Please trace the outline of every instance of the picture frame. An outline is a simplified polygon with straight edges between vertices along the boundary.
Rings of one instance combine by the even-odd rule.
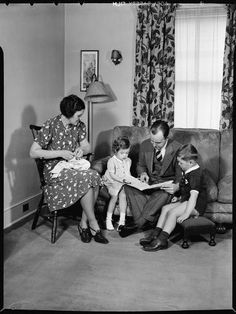
[[[97,50],[81,50],[80,63],[81,69],[80,67],[81,72],[80,79],[80,91],[86,91],[88,87],[92,81],[92,80],[94,73],[98,79],[99,71],[99,51]]]

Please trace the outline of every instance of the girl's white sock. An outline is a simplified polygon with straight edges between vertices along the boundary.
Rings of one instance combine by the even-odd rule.
[[[112,213],[107,213],[106,220],[112,220]]]
[[[120,213],[120,217],[119,220],[118,225],[125,225],[125,215],[126,217],[125,213]]]
[[[112,222],[112,213],[107,213],[106,222],[106,229],[109,230],[114,230],[114,228]]]

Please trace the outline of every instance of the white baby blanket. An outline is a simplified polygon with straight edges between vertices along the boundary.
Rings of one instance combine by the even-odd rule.
[[[87,160],[82,158],[80,159],[76,159],[75,157],[68,161],[61,161],[56,164],[56,166],[49,172],[53,173],[52,177],[54,178],[58,177],[58,176],[62,169],[71,169],[82,170],[86,170],[90,168],[90,162]]]

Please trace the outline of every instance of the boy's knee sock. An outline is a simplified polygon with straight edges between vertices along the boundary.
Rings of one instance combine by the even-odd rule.
[[[168,240],[169,235],[170,234],[164,231],[161,231],[161,232],[158,238],[160,241],[165,242]]]
[[[156,237],[158,237],[160,234],[162,230],[162,228],[157,227],[153,230],[153,234],[152,235]]]

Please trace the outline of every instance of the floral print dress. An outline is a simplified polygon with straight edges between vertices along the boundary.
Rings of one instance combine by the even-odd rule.
[[[91,187],[96,187],[100,185],[101,179],[98,173],[92,169],[85,170],[67,169],[63,169],[60,173],[57,178],[52,178],[52,173],[50,172],[59,161],[64,160],[61,158],[57,158],[55,159],[44,159],[44,168],[43,172],[46,185],[44,187],[45,199],[48,204],[50,212],[52,211],[68,207],[77,202],[82,196],[86,194]],[[65,127],[61,119],[61,115],[57,115],[57,116],[46,121],[43,125],[34,141],[39,144],[43,149],[50,150],[64,150],[75,151],[81,141],[85,139],[86,135],[86,129],[85,124],[80,120],[77,125],[72,125],[69,127]]]

